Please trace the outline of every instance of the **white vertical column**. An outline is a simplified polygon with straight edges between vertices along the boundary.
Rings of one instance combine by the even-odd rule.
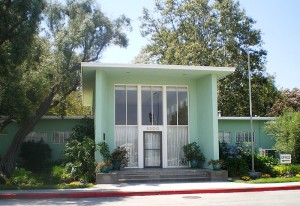
[[[137,119],[138,127],[138,166],[139,168],[143,168],[144,166],[144,156],[143,139],[142,122],[142,106],[141,89],[141,85],[138,85],[137,88],[137,111],[138,115]]]
[[[167,152],[168,150],[167,143],[168,145],[167,136],[167,97],[166,86],[163,86],[162,98],[163,102],[163,123],[162,140],[162,166],[163,168],[167,168],[168,166]]]

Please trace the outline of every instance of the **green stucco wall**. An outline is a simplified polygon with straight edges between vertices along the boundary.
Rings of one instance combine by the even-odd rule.
[[[275,141],[272,137],[272,135],[268,135],[265,130],[264,127],[267,120],[253,120],[253,129],[255,133],[255,140],[254,145],[257,152],[259,148],[268,149],[272,149],[273,145],[274,145]],[[236,140],[235,136],[236,132],[245,131],[251,131],[250,120],[224,120],[220,119],[219,122],[219,131],[223,131],[230,132],[230,142],[233,146],[234,145],[236,144]]]
[[[103,137],[105,134],[105,140],[109,145],[111,152],[114,148],[114,86],[117,84],[148,85],[188,86],[189,104],[189,134],[190,142],[196,141],[200,144],[203,151],[208,160],[212,158],[216,159],[219,156],[218,151],[218,138],[217,101],[217,75],[208,75],[199,79],[177,78],[171,78],[143,77],[131,75],[130,74],[122,76],[107,76],[102,70],[96,70],[96,76],[94,104],[95,112],[95,127],[96,143],[103,141]],[[100,161],[100,156],[97,151],[95,160]]]
[[[38,123],[34,128],[33,131],[38,132],[47,132],[47,142],[52,150],[52,160],[56,160],[60,159],[64,148],[65,144],[55,144],[52,142],[53,132],[57,131],[59,132],[63,132],[72,131],[72,128],[76,125],[81,123],[81,119],[60,119],[57,118],[53,119],[41,119]],[[14,136],[17,131],[18,127],[15,123],[13,123],[7,127],[6,132],[7,130],[7,135],[0,135],[0,155],[3,156],[6,152]]]
[[[198,119],[197,124],[198,143],[199,142],[205,156],[208,161],[211,159],[219,159],[218,140],[218,136],[217,131],[218,131],[217,108],[217,79],[215,75],[210,75],[205,77],[198,80],[197,83],[197,97],[198,101],[197,108],[198,108],[197,115]]]

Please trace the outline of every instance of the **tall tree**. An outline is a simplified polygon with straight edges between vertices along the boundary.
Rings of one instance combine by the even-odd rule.
[[[278,116],[283,114],[285,110],[290,109],[291,109],[297,112],[300,112],[300,89],[296,88],[295,88],[291,90],[287,89],[282,90],[281,93],[280,97],[278,98],[272,107],[269,113],[269,116]]]
[[[41,19],[41,13],[45,5],[45,0],[10,1],[12,0],[2,1],[0,3],[0,82],[0,131],[13,121],[22,121],[28,117],[27,109],[27,105],[24,101],[25,96],[24,87],[20,84],[22,75],[25,71],[21,70],[20,66],[27,57],[35,34],[38,32],[38,26]]]
[[[156,0],[154,12],[152,16],[148,9],[144,9],[143,15],[140,19],[142,23],[141,28],[143,37],[150,37],[150,43],[141,50],[140,54],[136,57],[136,62],[168,64],[212,66],[229,66],[236,67],[236,71],[231,75],[221,80],[218,86],[218,105],[223,115],[230,116],[249,116],[249,109],[247,61],[247,53],[250,51],[251,61],[253,104],[253,115],[265,116],[268,110],[273,104],[277,95],[277,90],[274,84],[274,78],[266,73],[264,65],[267,53],[262,47],[261,32],[253,27],[256,21],[246,15],[245,11],[241,9],[239,3],[232,0]]]
[[[296,164],[300,164],[300,112],[296,112],[290,109],[291,110],[286,110],[282,115],[278,117],[273,121],[268,122],[266,126],[266,131],[271,134],[272,134],[275,140],[275,142],[274,149],[275,149],[281,153],[287,153],[292,155],[292,162]]]
[[[125,32],[123,32],[125,28],[130,28],[130,20],[124,16],[122,16],[112,21],[105,16],[93,0],[82,0],[78,1],[70,0],[65,4],[61,4],[57,2],[48,4],[45,10],[43,27],[35,45],[31,48],[32,54],[32,58],[22,65],[24,68],[28,68],[30,72],[22,78],[29,80],[28,88],[26,97],[30,97],[28,102],[32,112],[17,132],[7,152],[0,163],[1,170],[5,173],[10,173],[14,166],[16,154],[23,140],[41,118],[50,109],[56,106],[61,102],[73,91],[77,90],[80,85],[80,62],[86,62],[95,61],[100,58],[102,53],[109,45],[114,44],[122,47],[126,47],[128,43]]]

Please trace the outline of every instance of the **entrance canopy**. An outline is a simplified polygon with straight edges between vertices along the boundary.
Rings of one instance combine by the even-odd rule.
[[[201,78],[208,75],[216,75],[219,80],[230,74],[236,69],[232,67],[221,67],[199,66],[170,65],[146,64],[107,64],[92,62],[81,62],[82,74],[83,100],[84,105],[91,106],[92,102],[93,89],[95,85],[95,71],[101,71],[105,73],[107,77],[116,78],[130,77],[141,78],[164,78],[185,79],[189,79],[193,80]]]

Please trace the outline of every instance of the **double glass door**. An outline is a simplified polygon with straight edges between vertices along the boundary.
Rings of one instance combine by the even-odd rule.
[[[159,132],[144,132],[144,167],[147,168],[152,168],[150,167],[157,168],[161,168],[162,166],[162,154],[161,145],[162,145],[161,134],[163,133]]]

